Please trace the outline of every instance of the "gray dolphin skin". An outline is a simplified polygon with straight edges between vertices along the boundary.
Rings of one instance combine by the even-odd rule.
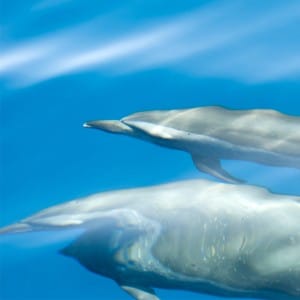
[[[83,232],[59,252],[77,260],[90,271],[115,280],[123,290],[130,294],[134,299],[159,300],[153,288],[179,289],[227,297],[254,297],[260,299],[300,299],[300,197],[273,194],[262,188],[245,185],[236,185],[220,183],[204,180],[189,180],[156,186],[108,192],[97,194],[46,209],[13,225],[1,229],[0,233],[5,234],[47,230],[63,230],[69,228],[81,228]]]
[[[216,106],[209,106],[189,109],[158,111],[149,111],[132,114],[120,120],[96,121],[85,122],[83,126],[103,130],[109,132],[128,135],[148,141],[166,147],[185,151],[190,153],[197,168],[201,171],[228,182],[235,183],[242,181],[232,176],[222,168],[220,160],[244,160],[272,166],[279,166],[296,168],[300,169],[300,117],[285,115],[276,111],[256,109],[252,110],[231,110]]]

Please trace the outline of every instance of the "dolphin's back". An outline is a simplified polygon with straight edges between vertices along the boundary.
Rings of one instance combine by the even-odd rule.
[[[188,201],[175,212],[170,204],[170,215],[165,211],[163,205],[159,206],[160,211],[165,212],[164,219],[160,221],[162,225],[162,231],[152,248],[152,254],[163,265],[167,267],[168,271],[194,281],[204,278],[208,282],[218,282],[237,291],[242,290],[256,291],[266,288],[280,291],[289,294],[295,294],[300,295],[300,264],[296,263],[300,257],[300,198],[273,194],[264,189],[254,187],[217,184],[197,187],[196,182],[190,182],[180,187],[183,195],[187,194]],[[209,194],[209,200],[202,197]]]
[[[200,108],[177,110],[144,112],[132,115],[124,119],[126,121],[142,121],[161,125],[182,131],[214,138],[238,146],[259,148],[263,150],[276,152],[283,155],[296,156],[300,156],[300,117],[288,116],[273,110],[256,109],[252,110],[231,110],[215,106],[200,107]]]

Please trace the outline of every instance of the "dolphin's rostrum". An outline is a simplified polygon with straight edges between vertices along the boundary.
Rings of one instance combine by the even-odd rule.
[[[157,111],[149,111],[132,114],[120,120],[98,121],[85,122],[84,126],[98,129],[114,133],[129,135],[138,138],[166,147],[185,151],[191,154],[193,161],[199,170],[228,182],[237,183],[241,181],[231,175],[222,168],[220,160],[245,160],[273,166],[280,166],[296,168],[300,168],[300,117],[285,115],[273,110],[256,109],[252,110],[231,110],[214,106],[189,109]]]
[[[295,300],[300,298],[300,197],[272,194],[265,189],[244,185],[235,185],[211,182],[206,180],[191,180],[151,187],[109,192],[94,195],[49,208],[15,224],[1,229],[0,233],[5,234],[17,232],[49,230],[63,230],[69,228],[81,228],[81,235],[59,252],[77,260],[90,271],[113,279],[135,299],[159,300],[152,288],[180,289],[231,297],[252,297],[262,299]]]

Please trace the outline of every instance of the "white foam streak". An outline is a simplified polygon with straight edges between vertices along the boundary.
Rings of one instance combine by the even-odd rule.
[[[199,10],[167,20],[161,21],[150,28],[146,26],[137,31],[122,35],[105,42],[101,38],[101,33],[96,36],[92,35],[89,39],[91,43],[85,45],[86,38],[93,30],[88,26],[78,34],[69,30],[60,33],[47,38],[43,37],[23,45],[9,49],[0,56],[0,73],[4,74],[14,82],[20,85],[28,85],[59,76],[89,69],[95,69],[100,70],[103,65],[120,74],[162,66],[174,67],[198,76],[224,76],[255,83],[284,78],[300,72],[300,65],[298,57],[291,52],[285,53],[280,61],[271,61],[269,57],[270,47],[260,48],[260,45],[255,43],[255,36],[294,20],[300,16],[300,5],[287,4],[262,13],[247,14],[247,6],[241,6],[239,2],[223,2],[219,1],[209,6],[203,7]],[[251,51],[259,51],[259,55],[251,55]],[[208,53],[211,60],[205,60]],[[227,47],[232,47],[232,52],[228,51]],[[257,73],[257,67],[261,69]],[[192,59],[192,64],[188,61]]]
[[[77,54],[76,53],[69,57],[67,56],[59,60],[55,59],[55,64],[54,62],[46,69],[38,74],[36,78],[32,77],[34,81],[42,80],[56,76],[92,67],[98,67],[103,64],[108,64],[117,60],[142,52],[156,43],[160,43],[163,39],[168,38],[169,33],[166,31],[161,30],[152,32],[148,34],[139,34],[135,36],[129,37],[119,41],[115,41],[110,44],[104,46],[100,46]]]
[[[26,64],[30,64],[30,62],[35,61],[47,56],[51,51],[51,49],[48,45],[43,47],[40,43],[36,45],[35,44],[27,46],[20,47],[11,52],[12,51],[7,51],[7,53],[2,54],[0,58],[0,74],[6,72],[10,72]]]

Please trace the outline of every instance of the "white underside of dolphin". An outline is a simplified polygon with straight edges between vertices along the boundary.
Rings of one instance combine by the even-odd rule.
[[[166,147],[181,150],[190,153],[195,164],[199,170],[228,182],[236,183],[241,181],[232,176],[221,167],[221,160],[243,160],[255,162],[267,165],[300,168],[300,117],[288,116],[272,110],[231,110],[218,107],[201,107],[199,108],[163,111],[152,111],[137,113],[124,118],[119,121],[115,120],[86,122],[84,126],[98,129],[114,133],[124,134],[138,138]]]
[[[264,189],[245,185],[236,185],[217,183],[205,180],[191,180],[151,187],[108,192],[94,195],[49,208],[40,212],[13,225],[0,229],[0,234],[18,233],[31,231],[60,230],[76,227],[84,232],[69,245],[61,250],[62,254],[75,258],[90,271],[113,279],[128,293],[135,299],[159,300],[152,288],[180,289],[229,297],[251,297],[260,299],[295,300],[300,298],[300,197],[273,194]]]

